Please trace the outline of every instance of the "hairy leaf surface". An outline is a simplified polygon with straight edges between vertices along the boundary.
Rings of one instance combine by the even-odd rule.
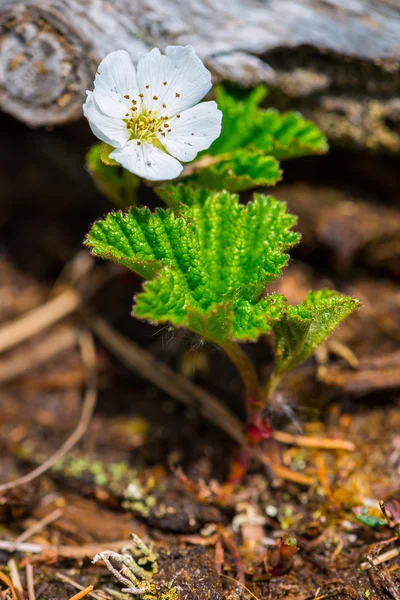
[[[326,138],[318,128],[311,122],[304,119],[300,113],[295,112],[281,113],[274,109],[263,109],[258,107],[267,92],[264,87],[258,87],[242,100],[237,99],[220,86],[216,91],[216,97],[219,108],[223,111],[222,133],[206,153],[216,155],[242,148],[252,149],[275,157],[279,160],[312,154],[318,154],[326,152],[328,148]]]
[[[209,339],[221,344],[229,340],[254,340],[271,329],[271,322],[279,318],[285,302],[283,297],[275,294],[265,297],[261,296],[267,284],[279,276],[288,259],[287,250],[298,241],[299,235],[291,230],[296,221],[295,217],[287,213],[285,204],[265,195],[255,195],[254,200],[246,205],[240,204],[237,196],[228,192],[214,192],[179,185],[179,194],[186,200],[183,206],[175,194],[175,207],[180,206],[182,210],[158,209],[152,214],[147,208],[132,208],[126,215],[116,211],[94,224],[85,243],[92,248],[93,254],[119,262],[148,279],[137,296],[134,311],[135,316],[159,323],[169,322],[177,326],[184,326]]]
[[[245,149],[237,149],[226,155],[221,154],[219,160],[213,164],[200,170],[189,179],[195,184],[218,190],[226,189],[234,192],[238,192],[257,187],[273,185],[281,179],[281,172],[278,161],[272,156],[266,156],[258,152],[252,151]]]
[[[209,166],[201,158],[198,162],[199,168],[193,173],[189,171],[186,180],[194,184],[220,190],[225,189],[238,192],[261,186],[273,185],[282,178],[278,160],[326,152],[328,148],[326,138],[313,123],[304,119],[299,113],[291,112],[282,114],[273,109],[263,109],[259,106],[266,93],[266,89],[262,86],[257,88],[243,98],[237,98],[219,86],[216,90],[216,97],[219,108],[223,111],[222,130],[220,136],[204,154],[211,157]]]
[[[295,367],[308,358],[321,343],[335,330],[340,323],[361,304],[356,299],[343,295],[335,291],[321,290],[308,293],[304,302],[297,306],[286,305],[280,319],[273,324],[276,339],[275,370],[277,374],[282,374]]]

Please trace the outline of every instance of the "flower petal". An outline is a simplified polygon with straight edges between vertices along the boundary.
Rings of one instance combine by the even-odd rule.
[[[179,176],[183,167],[176,159],[149,143],[143,142],[138,144],[138,140],[131,140],[122,148],[118,148],[111,153],[110,157],[117,161],[126,169],[140,177],[153,181],[157,181],[173,179]]]
[[[213,101],[199,104],[185,111],[178,117],[174,117],[168,121],[169,127],[165,132],[165,136],[158,134],[159,139],[168,152],[177,159],[185,162],[193,160],[200,151],[208,148],[211,144],[220,134],[221,130],[222,112],[218,109],[217,104]]]
[[[129,139],[130,133],[122,119],[113,117],[103,113],[95,100],[92,92],[87,92],[87,98],[83,106],[83,111],[84,115],[88,120],[93,133],[97,137],[101,140],[115,147],[123,147]]]
[[[130,107],[133,99],[137,100],[139,92],[137,84],[135,68],[128,53],[124,50],[118,50],[107,55],[99,65],[95,79],[93,92],[96,102],[100,108],[105,114],[119,118],[123,118]]]
[[[166,55],[162,55],[158,49],[154,49],[139,59],[137,70],[137,80],[139,88],[144,97],[144,104],[148,110],[155,110],[161,116],[173,116],[197,104],[207,93],[211,87],[211,75],[197,56],[192,46],[167,46]]]

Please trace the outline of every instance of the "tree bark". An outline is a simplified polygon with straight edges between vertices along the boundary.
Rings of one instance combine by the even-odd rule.
[[[271,101],[280,108],[298,108],[318,122],[332,139],[344,143],[396,152],[400,149],[400,8],[397,0],[184,0],[45,0],[6,3],[0,0],[0,108],[31,126],[54,126],[80,118],[86,89],[91,88],[97,64],[108,52],[120,48],[127,49],[134,60],[154,46],[162,48],[169,44],[192,44],[213,74],[215,80],[248,87],[264,82],[271,88]]]

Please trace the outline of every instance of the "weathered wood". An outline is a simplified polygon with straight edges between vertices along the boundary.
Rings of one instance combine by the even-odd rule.
[[[282,107],[296,107],[313,116],[332,138],[363,146],[396,151],[400,150],[400,6],[398,0],[184,0],[43,0],[7,3],[0,0],[0,107],[31,126],[56,125],[80,118],[85,89],[90,88],[98,61],[109,52],[118,48],[126,48],[134,60],[153,46],[163,48],[169,44],[191,44],[213,72],[215,79],[250,87],[262,81],[270,86],[275,104]]]

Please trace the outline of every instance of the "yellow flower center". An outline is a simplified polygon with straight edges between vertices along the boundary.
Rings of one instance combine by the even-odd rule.
[[[144,141],[151,143],[159,143],[159,135],[165,137],[166,133],[172,132],[171,129],[168,116],[158,116],[156,111],[149,110],[148,111],[143,107],[140,113],[136,102],[132,100],[132,106],[129,112],[126,113],[124,121],[128,130],[130,131],[130,139],[136,139],[139,145]]]

